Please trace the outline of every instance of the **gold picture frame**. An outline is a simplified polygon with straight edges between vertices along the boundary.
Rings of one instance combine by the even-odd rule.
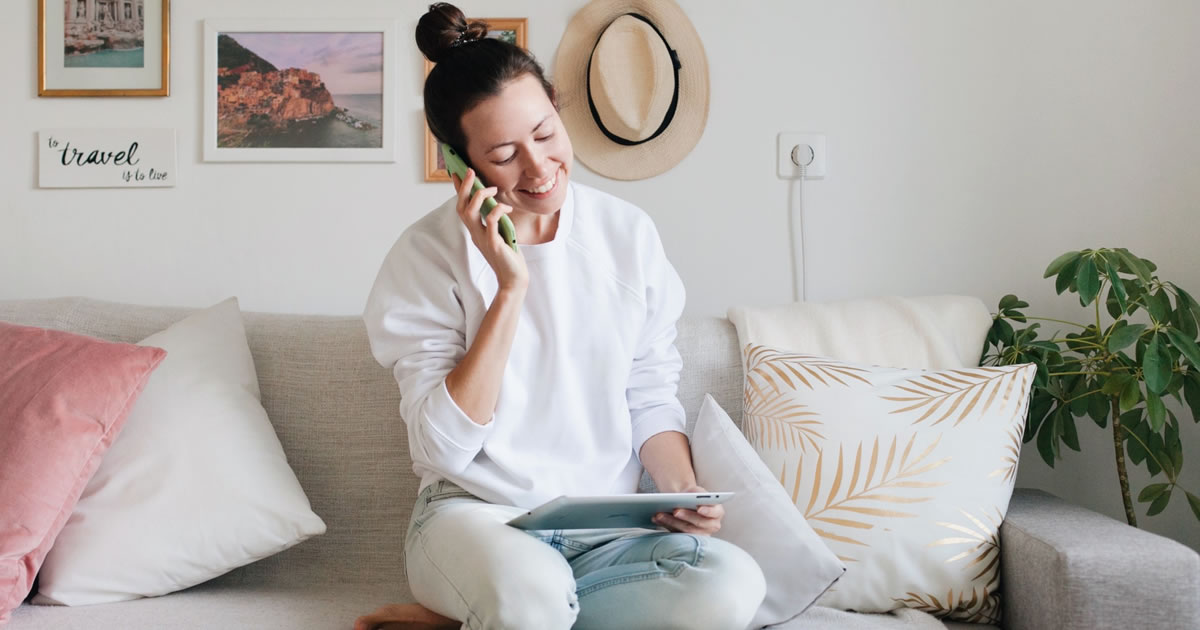
[[[504,39],[522,48],[526,48],[527,18],[468,18],[468,20],[480,20],[489,24],[488,36]],[[438,143],[430,131],[427,124],[423,122],[424,134],[424,182],[450,182],[450,177],[444,166]],[[427,77],[434,64],[425,58],[424,63],[424,77]]]
[[[169,95],[170,42],[170,0],[38,0],[38,97],[117,97]],[[54,11],[60,5],[63,11]]]

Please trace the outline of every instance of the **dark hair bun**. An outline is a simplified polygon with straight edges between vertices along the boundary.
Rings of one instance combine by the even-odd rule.
[[[429,6],[428,12],[420,18],[416,30],[416,42],[423,55],[432,62],[437,63],[444,58],[453,48],[468,42],[485,38],[488,31],[487,23],[480,21],[468,22],[461,10],[448,3],[435,3]]]

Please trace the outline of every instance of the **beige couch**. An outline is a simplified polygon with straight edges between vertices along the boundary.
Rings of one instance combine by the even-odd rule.
[[[387,602],[412,601],[404,575],[401,542],[418,484],[411,470],[405,432],[398,414],[398,390],[389,372],[376,364],[369,353],[363,325],[358,318],[245,313],[245,322],[266,408],[293,467],[316,512],[326,521],[328,533],[189,590],[158,598],[78,608],[23,606],[16,611],[7,630],[273,629],[348,629],[356,616]],[[1139,530],[1036,491],[1017,490],[1001,530],[1005,628],[1042,630],[1117,628],[1200,628],[1200,556],[1178,543]],[[48,300],[0,301],[0,320],[65,330],[133,343],[188,315],[188,309],[131,306],[74,298]],[[693,419],[704,393],[709,392],[738,421],[742,410],[742,374],[735,329],[725,318],[686,318],[680,323],[678,344],[685,366],[679,396]],[[783,628],[944,628],[941,623],[922,614],[865,615],[815,608]]]

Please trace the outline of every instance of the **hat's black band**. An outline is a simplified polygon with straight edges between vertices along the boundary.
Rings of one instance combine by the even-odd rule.
[[[672,48],[658,28],[647,18],[638,14],[628,13],[628,15],[644,22],[650,26],[663,42],[667,49],[672,61],[674,80],[674,90],[672,100],[661,124],[651,136],[642,140],[629,140],[616,135],[607,129],[604,125],[595,106],[590,89],[590,81],[591,59],[599,42],[599,37],[593,46],[592,53],[589,57],[586,76],[588,104],[593,118],[601,132],[608,138],[618,144],[626,146],[633,146],[649,142],[663,133],[671,122],[676,112],[679,96],[679,72],[681,65],[677,52]]]

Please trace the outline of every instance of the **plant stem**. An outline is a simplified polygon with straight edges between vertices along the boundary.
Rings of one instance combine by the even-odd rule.
[[[1059,323],[1074,326],[1085,329],[1087,328],[1087,326],[1073,322],[1063,320],[1048,318],[1040,317],[1024,316],[1024,319],[1029,320],[1046,321]]]
[[[1104,349],[1107,347],[1100,343],[1089,341],[1079,338],[1072,339],[1064,338],[1049,339],[1049,342],[1054,343],[1076,344],[1094,347],[1095,348]]]
[[[1125,453],[1122,438],[1122,426],[1120,421],[1119,400],[1118,396],[1110,399],[1112,414],[1112,423],[1115,454],[1119,481],[1128,524],[1137,528],[1137,521],[1130,493],[1128,477],[1125,462]]]
[[[1061,404],[1065,405],[1079,399],[1084,398],[1093,394],[1100,392],[1102,390],[1093,390],[1066,400],[1063,400]]]

